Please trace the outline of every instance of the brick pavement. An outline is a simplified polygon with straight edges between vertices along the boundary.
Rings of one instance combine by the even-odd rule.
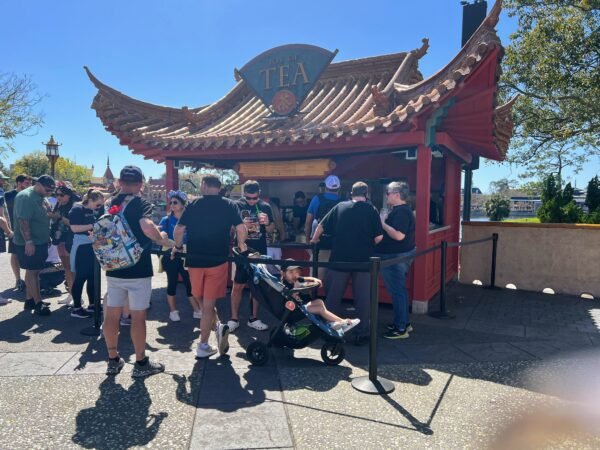
[[[397,390],[388,396],[367,396],[351,389],[350,380],[366,373],[369,348],[347,345],[347,359],[338,367],[326,367],[320,362],[319,347],[294,351],[275,350],[266,368],[251,367],[245,357],[244,347],[261,333],[252,333],[243,325],[231,340],[230,356],[197,362],[191,352],[199,335],[188,304],[180,298],[182,323],[168,323],[163,274],[155,277],[152,308],[148,320],[148,352],[167,366],[167,373],[141,381],[130,380],[131,364],[115,380],[104,377],[106,351],[102,340],[81,336],[78,331],[91,322],[69,318],[67,307],[52,304],[53,316],[43,319],[22,311],[22,297],[13,290],[7,255],[0,255],[0,293],[16,300],[0,310],[0,448],[129,448],[133,447],[184,448],[305,448],[408,447],[478,447],[485,444],[517,413],[535,404],[550,405],[562,404],[555,394],[535,382],[537,373],[564,375],[570,366],[558,363],[584,349],[595,353],[600,340],[595,320],[600,307],[597,301],[508,290],[488,291],[479,287],[455,285],[449,288],[449,306],[457,319],[442,321],[425,316],[413,316],[415,331],[407,341],[379,341],[380,374],[394,380]],[[124,328],[122,332],[122,354],[129,360],[132,356],[132,346]],[[382,305],[380,312],[382,325],[390,319],[391,308]],[[221,303],[222,315],[227,318],[227,302]],[[586,448],[588,441],[578,440],[579,448]]]

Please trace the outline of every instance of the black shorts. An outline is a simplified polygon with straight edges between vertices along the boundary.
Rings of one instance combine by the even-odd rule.
[[[46,266],[46,261],[48,257],[48,244],[43,244],[41,245],[36,245],[34,255],[30,256],[25,255],[25,246],[15,245],[17,257],[21,268],[27,270],[43,270]]]
[[[7,249],[6,242],[6,241],[3,235],[0,239],[0,253],[5,253]]]
[[[240,284],[246,284],[250,279],[250,275],[248,270],[246,266],[244,265],[236,265],[236,269],[234,277],[234,282]]]
[[[16,254],[16,247],[12,239],[8,241],[8,253],[12,254]]]

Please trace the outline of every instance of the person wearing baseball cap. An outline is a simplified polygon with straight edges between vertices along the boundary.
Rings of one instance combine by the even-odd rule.
[[[164,365],[150,360],[145,354],[146,338],[146,311],[149,306],[152,289],[151,281],[153,274],[151,255],[152,241],[160,246],[170,248],[174,246],[174,242],[161,234],[159,229],[152,220],[153,205],[140,196],[144,178],[140,168],[129,164],[121,170],[119,178],[120,193],[112,198],[109,208],[123,209],[123,214],[132,232],[143,251],[139,260],[134,266],[107,272],[107,294],[105,309],[104,334],[109,356],[107,375],[116,375],[123,369],[124,363],[117,350],[120,318],[126,302],[129,306],[132,319],[131,334],[136,356],[132,377],[136,378],[150,376],[164,371]]]
[[[335,175],[328,175],[323,182],[325,188],[325,192],[319,194],[312,198],[307,211],[305,225],[305,235],[308,242],[313,235],[317,225],[327,214],[334,207],[342,200],[338,193],[341,186],[340,179]],[[319,246],[319,260],[328,261],[331,253],[331,237],[326,235],[322,237]],[[326,279],[327,268],[319,268],[318,276],[321,280]]]
[[[16,195],[13,214],[15,219],[13,240],[20,267],[25,269],[26,300],[24,310],[32,310],[39,315],[46,316],[51,314],[47,304],[42,301],[39,284],[39,272],[45,268],[45,264],[48,257],[48,243],[50,239],[50,221],[45,204],[46,198],[54,192],[56,184],[54,179],[48,175],[42,175],[36,179],[34,185],[23,190]]]

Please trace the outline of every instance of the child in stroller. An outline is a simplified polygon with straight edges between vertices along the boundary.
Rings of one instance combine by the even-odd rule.
[[[344,334],[360,323],[360,319],[343,319],[329,311],[321,299],[317,299],[313,300],[310,295],[303,293],[292,294],[296,300],[302,301],[308,312],[318,316],[327,321],[329,325],[335,330],[341,330]],[[322,283],[321,279],[310,277],[302,277],[301,266],[293,265],[294,259],[288,259],[290,265],[282,266],[281,277],[283,285],[290,290],[301,286],[305,283],[314,283],[321,287]]]
[[[303,281],[297,280],[291,288],[282,283],[281,269],[273,265],[255,262],[241,262],[237,263],[238,270],[247,270],[250,274],[248,285],[252,295],[280,321],[279,325],[272,329],[268,342],[264,343],[258,340],[252,342],[246,349],[247,357],[252,364],[259,366],[267,364],[269,355],[268,348],[272,346],[280,348],[301,349],[320,339],[325,341],[321,348],[321,356],[324,362],[329,365],[336,365],[342,362],[345,356],[343,333],[340,326],[338,330],[331,327],[325,320],[308,310],[299,294],[306,294],[319,286],[320,281]],[[243,256],[269,258],[247,252]],[[348,323],[341,319],[338,321],[350,328]],[[240,255],[239,249],[234,249],[234,255]]]

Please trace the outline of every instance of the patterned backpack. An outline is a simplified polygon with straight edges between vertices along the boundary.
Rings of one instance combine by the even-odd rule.
[[[111,271],[123,269],[134,266],[140,260],[143,250],[142,246],[138,242],[129,225],[124,215],[125,210],[128,205],[135,197],[133,196],[127,196],[119,207],[115,205],[109,209],[109,213],[102,216],[94,223],[92,232],[94,240],[92,244],[95,255],[104,271]]]

